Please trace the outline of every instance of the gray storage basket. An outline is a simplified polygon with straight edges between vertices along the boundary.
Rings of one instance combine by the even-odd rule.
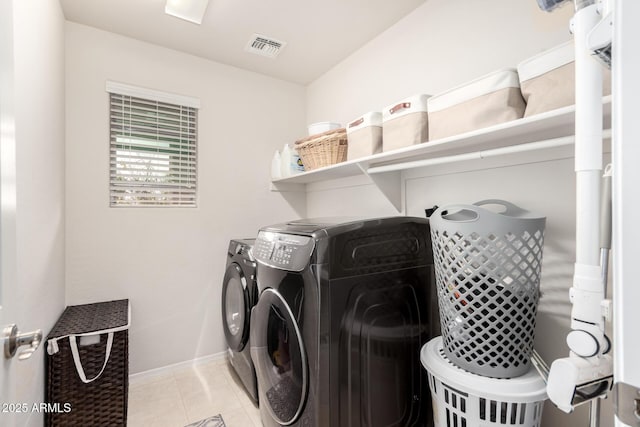
[[[437,209],[430,218],[441,324],[445,353],[453,363],[470,372],[496,378],[511,378],[525,374],[529,369],[533,346],[543,247],[545,218],[531,213],[503,200],[485,200],[471,205],[454,205]],[[498,213],[480,207],[487,204],[504,206],[505,211]]]

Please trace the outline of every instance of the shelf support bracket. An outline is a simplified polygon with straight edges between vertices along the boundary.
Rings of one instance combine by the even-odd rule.
[[[301,218],[306,218],[307,214],[306,191],[306,184],[300,183],[271,182],[270,186],[270,190],[274,192],[279,192],[287,202]]]
[[[270,186],[270,190],[276,192],[306,192],[306,184],[300,183],[285,183],[271,182]]]
[[[368,166],[358,163],[358,167],[361,169],[363,174],[367,176],[399,213],[403,213],[402,186],[401,171],[394,171],[385,173],[371,174],[368,173]]]

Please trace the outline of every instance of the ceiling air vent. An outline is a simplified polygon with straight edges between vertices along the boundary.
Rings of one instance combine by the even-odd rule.
[[[254,34],[247,44],[245,50],[248,52],[272,58],[276,57],[284,47],[287,43],[271,38],[262,35]]]

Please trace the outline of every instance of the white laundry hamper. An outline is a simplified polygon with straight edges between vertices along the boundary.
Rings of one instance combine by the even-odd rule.
[[[547,398],[546,385],[533,366],[526,374],[516,378],[502,379],[485,377],[464,371],[449,361],[443,350],[441,337],[436,337],[423,346],[421,353],[421,363],[428,373],[428,381],[431,393],[435,427],[503,427],[507,426],[528,427],[540,427],[544,403]]]
[[[495,378],[510,378],[525,374],[531,366],[530,357],[532,353],[539,291],[545,223],[546,219],[503,200],[483,200],[472,205],[456,205],[441,207],[430,216],[431,233],[442,334],[445,353],[452,362],[469,372]],[[504,211],[497,213],[484,207],[488,205],[500,206]]]

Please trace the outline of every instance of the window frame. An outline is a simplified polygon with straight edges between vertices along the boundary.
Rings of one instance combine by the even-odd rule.
[[[109,208],[198,208],[198,130],[200,102],[197,98],[149,89],[111,81],[107,81],[109,127],[108,184]],[[118,173],[118,145],[116,138],[126,139],[128,135],[118,135],[112,126],[115,121],[124,117],[123,109],[120,116],[113,114],[117,109],[111,101],[118,97],[131,110],[133,103],[141,112],[142,106],[152,106],[151,112],[155,113],[150,123],[159,118],[158,111],[165,107],[168,111],[173,110],[169,115],[178,119],[177,131],[171,132],[166,128],[160,130],[154,138],[131,138],[129,151],[122,155],[124,164],[132,169],[126,174]],[[136,170],[141,170],[140,178],[158,177],[154,184],[145,185],[143,179],[131,181],[132,195],[133,200],[116,202],[116,193],[126,190],[116,182],[124,176],[136,176]],[[159,194],[145,199],[142,194],[146,188]],[[165,164],[160,158],[154,159],[154,149],[158,156],[167,156]],[[131,124],[121,120],[122,129],[128,126],[131,133]],[[186,194],[192,192],[192,197],[179,194],[187,188]],[[171,140],[177,139],[181,141],[173,147]],[[188,118],[186,126],[181,121],[184,116]],[[136,163],[146,165],[136,169]],[[135,194],[136,189],[141,189],[139,194]],[[180,168],[183,164],[187,165],[184,169]],[[164,196],[164,202],[158,199]],[[162,183],[163,179],[171,182]],[[156,110],[152,111],[154,102]],[[152,167],[158,168],[154,173]],[[178,173],[173,178],[169,176]],[[172,159],[173,154],[178,158]],[[193,182],[191,191],[191,177]],[[187,149],[183,154],[183,148]]]

